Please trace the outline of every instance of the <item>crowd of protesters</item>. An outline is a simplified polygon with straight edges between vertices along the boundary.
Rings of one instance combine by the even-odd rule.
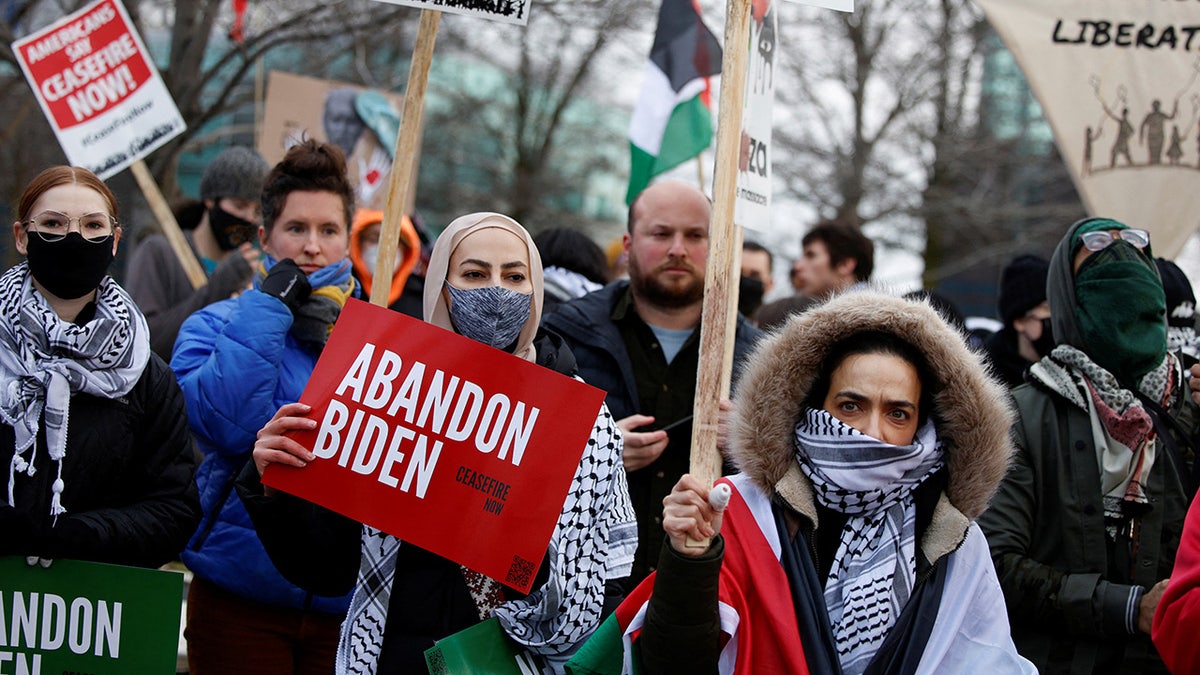
[[[376,270],[384,214],[358,208],[340,148],[305,139],[273,167],[247,147],[225,150],[205,170],[186,239],[207,277],[198,289],[161,235],[139,242],[123,288],[107,274],[124,232],[114,195],[99,178],[80,167],[52,166],[31,179],[17,206],[13,240],[24,260],[0,276],[0,454],[7,464],[0,514],[0,552],[46,567],[63,558],[155,568],[178,558],[191,572],[185,631],[189,673],[421,673],[434,643],[494,616],[505,639],[542,672],[1081,673],[1197,672],[1200,664],[1200,513],[1194,507],[1200,422],[1195,294],[1179,267],[1155,256],[1148,232],[1104,217],[1068,223],[1055,251],[1017,255],[999,275],[997,332],[973,333],[946,298],[926,290],[901,297],[870,285],[875,248],[856,226],[830,222],[813,226],[790,273],[794,294],[771,301],[774,255],[753,241],[743,248],[743,312],[732,333],[734,396],[720,405],[723,476],[713,487],[687,473],[712,206],[701,190],[677,181],[655,182],[633,201],[619,253],[628,275],[612,278],[604,249],[571,228],[531,233],[505,214],[475,213],[456,218],[432,242],[418,217],[404,216],[392,270]],[[605,394],[529,593],[521,593],[458,563],[261,483],[267,465],[308,466],[316,456],[291,436],[317,424],[299,399],[349,298],[367,299],[374,284],[386,284],[389,308],[601,389]]]

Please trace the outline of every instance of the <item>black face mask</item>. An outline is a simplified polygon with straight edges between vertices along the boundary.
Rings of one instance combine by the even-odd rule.
[[[1052,334],[1051,323],[1051,319],[1049,317],[1041,319],[1042,328],[1040,337],[1036,340],[1032,342],[1032,346],[1038,355],[1042,357],[1046,356],[1052,351],[1056,344]]]
[[[208,211],[210,228],[218,246],[223,251],[230,251],[247,242],[253,242],[256,235],[256,225],[224,210],[217,203]]]
[[[35,233],[27,233],[27,258],[30,271],[36,281],[57,298],[68,300],[79,298],[95,290],[105,275],[114,257],[112,238],[107,238],[101,242],[89,242],[76,232],[70,232],[61,241],[47,242]]]
[[[764,294],[764,285],[762,281],[748,276],[741,276],[739,282],[739,312],[744,316],[752,316],[755,311],[761,306]]]

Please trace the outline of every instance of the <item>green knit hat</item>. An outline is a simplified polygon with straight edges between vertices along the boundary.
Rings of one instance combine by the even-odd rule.
[[[1088,233],[1097,231],[1120,230],[1130,229],[1128,226],[1120,222],[1107,218],[1091,218],[1080,224],[1073,234],[1071,244],[1071,259],[1074,259],[1075,256],[1083,246],[1082,235]]]

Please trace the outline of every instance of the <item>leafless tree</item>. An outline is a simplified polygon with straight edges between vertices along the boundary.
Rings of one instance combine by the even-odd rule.
[[[1050,138],[1034,133],[1045,128],[1030,114],[999,134],[996,116],[1012,106],[1037,107],[1017,73],[1006,88],[983,86],[987,59],[1004,54],[981,13],[969,0],[881,0],[857,4],[853,15],[806,8],[783,16],[784,79],[777,89],[775,170],[787,194],[811,206],[820,217],[863,224],[881,248],[923,249],[927,287],[970,270],[989,276],[1017,252],[1047,250],[1081,207]]]
[[[447,27],[448,58],[493,65],[476,71],[470,84],[443,78],[439,91],[446,104],[427,113],[426,153],[441,153],[441,165],[434,158],[422,162],[421,192],[431,210],[449,215],[475,209],[502,210],[536,231],[549,226],[575,226],[591,230],[595,219],[580,214],[580,206],[589,199],[590,184],[600,176],[623,175],[627,169],[626,128],[611,113],[613,89],[626,87],[630,73],[638,73],[649,47],[656,1],[636,0],[616,3],[604,0],[544,0],[533,6],[527,27],[467,25],[461,21]],[[467,147],[488,149],[482,154]],[[468,140],[483,137],[483,144]],[[630,43],[645,46],[631,50]]]
[[[928,124],[928,105],[935,86],[935,71],[927,50],[926,0],[885,0],[857,4],[854,14],[804,8],[799,18],[785,14],[783,34],[784,78],[777,88],[776,171],[789,194],[813,207],[821,217],[847,222],[867,223],[912,212],[919,203],[922,159]]]
[[[932,138],[933,153],[920,212],[925,224],[926,239],[924,284],[928,286],[975,270],[992,275],[1017,253],[1033,252],[1048,256],[1066,225],[1082,214],[1082,206],[1064,166],[1048,135],[1033,96],[1013,66],[1009,73],[997,73],[995,64],[1010,59],[974,4],[960,0],[939,0],[937,16],[940,24],[936,45],[938,80],[934,109],[936,124]]]

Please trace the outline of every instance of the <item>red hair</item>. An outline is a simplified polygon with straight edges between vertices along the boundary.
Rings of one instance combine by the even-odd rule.
[[[101,179],[85,168],[62,165],[56,165],[43,170],[28,183],[19,201],[18,219],[23,222],[31,216],[29,212],[40,197],[49,190],[58,186],[76,184],[92,189],[103,197],[108,207],[110,214],[115,220],[118,216],[117,201],[113,193]]]

